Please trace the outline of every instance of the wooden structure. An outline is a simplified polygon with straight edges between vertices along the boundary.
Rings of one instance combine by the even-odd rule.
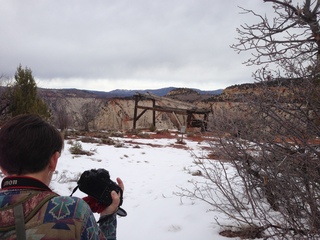
[[[173,99],[162,97],[157,96],[150,93],[144,94],[138,93],[134,95],[135,99],[134,115],[133,124],[133,129],[136,129],[136,123],[139,119],[146,111],[150,110],[153,112],[152,117],[152,122],[153,126],[156,126],[156,112],[164,112],[171,113],[174,115],[180,126],[180,128],[184,125],[180,123],[180,122],[176,115],[187,115],[187,123],[186,128],[195,127],[200,127],[202,131],[207,131],[207,124],[208,116],[212,109],[198,109],[195,105]],[[186,108],[177,108],[166,106],[161,106],[156,104],[156,101],[161,102],[168,101],[166,102],[175,103],[180,106],[184,106]],[[139,105],[139,101],[144,101],[142,100],[147,100],[152,101],[152,106],[143,106]],[[204,117],[201,119],[196,119],[195,114],[199,115]],[[138,116],[138,109],[142,109],[142,111]]]

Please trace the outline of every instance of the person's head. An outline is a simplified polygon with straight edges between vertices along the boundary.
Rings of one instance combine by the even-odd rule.
[[[59,131],[54,127],[37,115],[31,114],[17,116],[11,119],[0,128],[0,167],[10,175],[20,175],[36,173],[45,169],[48,165],[52,156],[62,151],[63,147],[63,139]]]

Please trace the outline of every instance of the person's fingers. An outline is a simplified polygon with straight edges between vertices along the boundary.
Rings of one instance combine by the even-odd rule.
[[[120,203],[120,198],[119,194],[116,193],[118,192],[112,191],[111,194],[112,201],[111,205],[109,205],[102,213],[101,211],[101,215],[108,215],[112,214],[116,212]]]
[[[116,179],[118,184],[120,188],[124,191],[124,184],[122,180],[120,180],[122,179],[118,177],[117,179]]]
[[[116,191],[112,191],[111,193],[112,201],[113,199],[112,204],[113,205],[114,205],[118,206],[120,202],[120,195],[119,197],[120,193],[119,195]]]
[[[120,204],[121,192],[117,193],[116,191],[111,191],[111,195],[112,201],[111,205],[109,205],[102,213],[101,211],[101,216],[106,215],[112,214],[116,212]],[[124,188],[124,184],[122,180],[119,177],[116,179],[117,183],[122,190],[123,192]]]
[[[118,209],[120,202],[120,192],[119,195],[116,191],[112,191],[111,193],[112,201],[111,205],[107,208],[111,208],[110,209],[109,211],[114,212]]]

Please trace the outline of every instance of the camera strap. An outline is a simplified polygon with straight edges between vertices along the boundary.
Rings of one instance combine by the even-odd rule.
[[[46,185],[42,182],[36,179],[31,177],[21,176],[8,176],[10,177],[5,177],[2,182],[1,187],[3,189],[26,189],[44,191],[51,191],[51,189]]]
[[[127,216],[127,213],[123,208],[119,207],[116,213],[118,213],[116,214],[122,217],[123,217]]]
[[[71,194],[70,193],[70,197],[74,194],[79,187],[78,184],[73,190]]]

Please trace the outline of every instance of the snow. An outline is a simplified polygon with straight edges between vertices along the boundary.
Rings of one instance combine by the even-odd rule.
[[[83,171],[94,168],[106,168],[110,173],[111,179],[115,181],[116,177],[120,177],[124,182],[125,186],[123,207],[129,214],[125,217],[118,217],[117,240],[131,239],[148,240],[175,240],[179,239],[188,240],[200,239],[205,240],[222,240],[231,239],[219,235],[221,228],[214,219],[223,219],[219,212],[209,211],[211,205],[196,199],[181,198],[175,194],[180,191],[179,187],[193,188],[189,181],[193,179],[198,180],[200,176],[192,176],[191,172],[196,168],[192,154],[203,155],[205,142],[198,143],[184,138],[185,144],[189,149],[175,148],[177,139],[135,139],[119,138],[114,139],[124,143],[123,147],[118,147],[93,143],[86,143],[80,142],[83,150],[95,152],[92,156],[81,155],[77,156],[70,153],[70,142],[66,140],[64,150],[59,160],[57,168],[50,186],[53,190],[61,195],[70,195],[78,178]],[[73,195],[80,197],[86,196],[79,190]],[[150,144],[157,145],[156,148]]]

